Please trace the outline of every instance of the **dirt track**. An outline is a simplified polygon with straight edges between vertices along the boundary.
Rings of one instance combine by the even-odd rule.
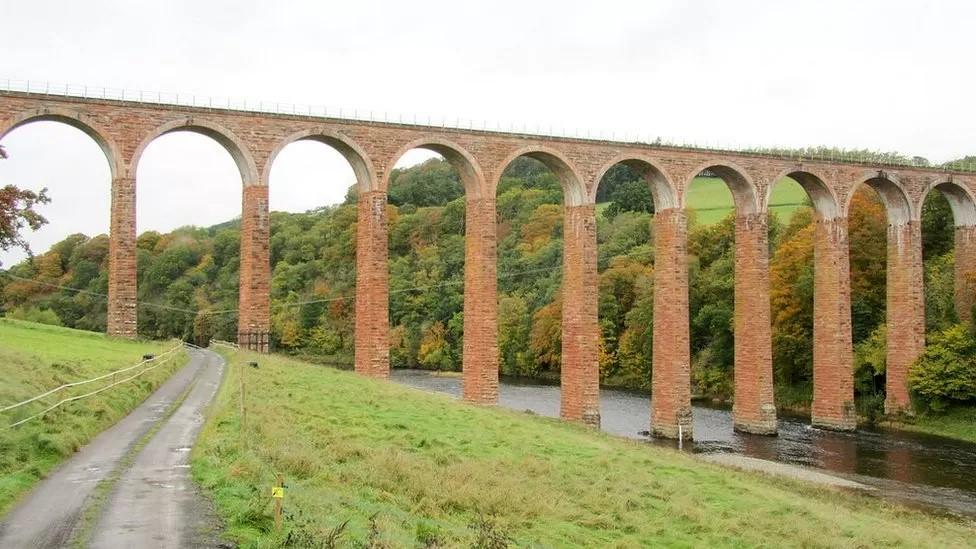
[[[92,547],[115,548],[215,547],[219,545],[216,529],[217,522],[206,499],[197,491],[189,476],[189,452],[203,423],[205,410],[215,395],[224,371],[224,359],[209,351],[190,351],[190,362],[179,371],[130,414],[98,436],[42,482],[0,522],[0,548],[58,548],[78,542]]]

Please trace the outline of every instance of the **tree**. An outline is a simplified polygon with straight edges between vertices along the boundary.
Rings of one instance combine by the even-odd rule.
[[[932,335],[924,353],[912,366],[909,372],[909,383],[920,404],[933,411],[943,411],[951,404],[976,400],[976,339],[967,325],[957,324]]]
[[[611,203],[603,212],[603,216],[608,220],[612,220],[620,213],[627,211],[654,213],[652,197],[648,185],[640,179],[619,183],[609,196]]]
[[[47,219],[34,210],[36,206],[49,203],[50,199],[45,188],[38,192],[22,189],[11,184],[0,188],[0,249],[6,251],[15,248],[21,248],[31,257],[32,252],[27,241],[22,234],[22,230],[26,228],[35,231],[47,223]],[[0,146],[0,158],[8,158],[5,150]]]
[[[770,296],[772,315],[772,332],[773,362],[778,382],[789,385],[812,380],[813,327],[814,255],[813,243],[814,227],[810,210],[794,215],[770,261]]]

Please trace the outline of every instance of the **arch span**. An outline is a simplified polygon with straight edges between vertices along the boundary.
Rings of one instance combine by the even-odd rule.
[[[682,204],[686,205],[688,193],[692,183],[701,173],[707,171],[713,173],[725,182],[731,193],[732,193],[737,215],[756,214],[759,210],[757,187],[752,180],[743,169],[731,163],[705,163],[698,166],[686,179],[684,183]]]
[[[519,149],[513,152],[503,160],[496,171],[496,175],[491,190],[493,195],[505,170],[514,160],[522,156],[526,156],[542,162],[556,175],[562,186],[565,206],[580,206],[588,203],[589,195],[586,191],[585,184],[579,175],[579,171],[574,165],[563,153],[551,148],[539,146],[532,146]]]
[[[62,123],[78,129],[93,139],[103,152],[109,165],[111,175],[113,179],[123,174],[122,158],[116,145],[105,130],[79,112],[57,107],[46,107],[26,111],[0,124],[0,140],[14,130],[33,122],[50,121]]]
[[[182,131],[195,132],[215,140],[231,155],[240,172],[243,186],[262,185],[264,180],[259,178],[259,173],[252,155],[245,143],[230,130],[212,121],[190,117],[185,117],[165,123],[152,131],[140,144],[134,153],[130,162],[130,173],[136,174],[139,161],[146,148],[157,138],[166,134]]]
[[[934,182],[926,188],[919,201],[918,209],[921,213],[921,206],[932,191],[937,190],[944,195],[950,205],[956,227],[971,227],[976,226],[976,201],[968,189],[949,179]]]
[[[395,154],[390,165],[394,166],[408,151],[415,149],[424,149],[441,155],[454,169],[458,174],[461,180],[468,198],[483,198],[484,175],[479,163],[467,150],[455,142],[437,136],[429,136],[417,139],[401,147]],[[389,170],[382,183],[382,190],[389,191]]]
[[[360,193],[375,190],[378,184],[374,168],[365,151],[349,137],[326,128],[313,128],[291,134],[282,140],[271,153],[265,166],[262,175],[263,184],[267,185],[270,179],[270,174],[274,161],[280,152],[291,143],[298,141],[316,141],[331,147],[339,152],[348,162],[353,170]]]
[[[835,219],[840,216],[840,210],[837,198],[830,186],[825,182],[825,178],[811,170],[801,169],[790,169],[782,172],[775,178],[766,193],[766,202],[767,208],[771,199],[773,187],[781,180],[787,177],[793,179],[803,188],[813,205],[815,212],[820,219],[827,220]]]
[[[589,202],[595,202],[599,186],[604,177],[610,169],[619,164],[623,164],[641,176],[649,186],[655,209],[660,210],[678,207],[676,188],[670,179],[654,160],[642,156],[628,155],[622,155],[615,158],[602,167],[596,177],[589,196]]]
[[[851,190],[846,200],[845,208],[845,216],[849,216],[853,196],[861,185],[867,185],[877,192],[885,207],[889,225],[904,225],[916,217],[907,193],[898,178],[883,171],[878,171],[877,173],[865,175]]]

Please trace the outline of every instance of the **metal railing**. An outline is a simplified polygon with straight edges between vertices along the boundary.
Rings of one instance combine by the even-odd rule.
[[[459,117],[394,113],[388,111],[363,108],[348,108],[243,98],[217,97],[207,95],[82,85],[33,80],[0,79],[0,91],[39,94],[62,97],[132,102],[202,109],[226,110],[338,120],[407,125],[434,128],[523,135],[536,137],[586,140],[644,145],[659,148],[680,149],[753,155],[795,161],[839,162],[889,167],[908,167],[947,171],[976,172],[976,161],[952,162],[932,166],[914,157],[910,159],[885,158],[877,154],[866,154],[862,151],[823,150],[797,150],[791,147],[732,146],[715,142],[701,143],[695,140],[664,138],[640,130],[620,131],[597,130],[547,123],[492,122]]]

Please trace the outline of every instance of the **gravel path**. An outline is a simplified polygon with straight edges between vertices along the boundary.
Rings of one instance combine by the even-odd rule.
[[[776,462],[739,455],[726,453],[709,453],[698,455],[701,460],[742,470],[753,471],[805,481],[836,488],[867,490],[874,490],[870,486],[800,466]]]
[[[0,548],[63,548],[92,532],[102,543],[101,528],[116,527],[115,517],[139,513],[144,520],[127,522],[122,532],[113,529],[116,538],[100,547],[151,547],[216,546],[216,536],[211,533],[206,542],[187,545],[188,517],[212,519],[206,499],[196,493],[189,481],[187,468],[188,452],[178,451],[176,460],[158,450],[160,443],[171,448],[192,446],[202,422],[202,412],[213,397],[223,372],[223,359],[210,351],[190,351],[190,361],[127,416],[100,434],[34,488],[24,500],[0,521]],[[150,505],[137,506],[128,497],[140,480],[145,486],[139,497],[145,497]],[[155,539],[158,533],[152,525],[160,525],[165,518],[166,535]],[[168,486],[179,486],[178,498],[175,490]],[[157,486],[150,483],[155,479],[161,479]]]

